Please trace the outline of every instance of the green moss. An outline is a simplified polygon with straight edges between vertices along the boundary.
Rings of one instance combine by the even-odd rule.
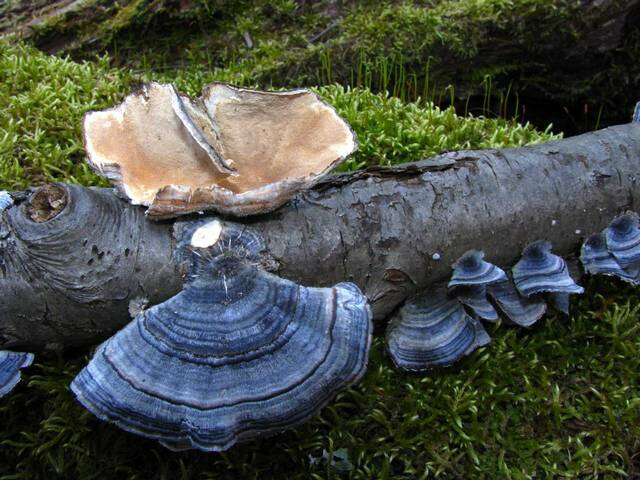
[[[543,133],[528,125],[521,125],[513,121],[457,116],[454,108],[441,109],[431,104],[404,102],[387,94],[375,94],[365,89],[346,89],[340,86],[321,87],[317,91],[348,121],[358,136],[359,150],[342,165],[341,170],[353,170],[372,165],[392,165],[426,158],[447,151],[517,146],[549,140],[555,137],[549,133],[550,127]]]
[[[87,359],[83,357],[44,361],[29,370],[18,389],[0,403],[0,479],[91,479],[250,479],[265,478],[318,479],[341,478],[364,479],[473,478],[629,478],[638,470],[634,459],[640,446],[640,348],[638,319],[640,304],[634,290],[607,282],[591,285],[569,319],[552,316],[529,332],[501,326],[489,328],[494,341],[452,369],[419,376],[398,373],[384,354],[381,338],[375,338],[369,370],[361,384],[339,395],[317,418],[293,431],[269,439],[240,446],[220,455],[194,452],[172,453],[155,443],[123,432],[95,419],[75,402],[67,387]],[[343,474],[321,457],[323,452],[346,451],[353,470]]]
[[[640,326],[640,303],[636,290],[606,281],[590,285],[569,319],[551,316],[529,332],[497,325],[488,327],[494,341],[452,369],[419,376],[404,374],[393,368],[384,352],[381,335],[375,339],[368,372],[360,385],[340,394],[319,416],[294,431],[232,449],[225,454],[171,453],[153,442],[123,432],[94,418],[77,404],[67,386],[87,360],[87,351],[53,359],[39,358],[14,393],[0,402],[0,479],[246,479],[269,478],[312,479],[541,478],[621,478],[638,474],[637,453],[640,449]],[[172,72],[135,75],[110,67],[108,59],[83,64],[45,55],[25,46],[0,46],[0,188],[16,188],[53,178],[95,185],[99,180],[84,167],[80,127],[82,112],[113,105],[142,77],[170,80]],[[355,127],[362,149],[346,166],[351,170],[367,164],[394,164],[450,149],[516,145],[550,139],[552,135],[513,122],[456,116],[452,109],[440,110],[427,103],[409,103],[361,88],[330,86],[317,89]],[[196,94],[204,84],[225,74],[223,70],[203,71],[192,67],[174,76],[181,89]],[[348,463],[325,460],[335,452],[348,455]]]
[[[0,188],[11,189],[23,188],[30,184],[60,179],[87,184],[100,184],[100,180],[91,172],[83,159],[84,154],[81,131],[82,116],[88,110],[105,108],[112,105],[129,85],[130,77],[121,71],[109,69],[107,59],[95,64],[89,63],[79,64],[69,60],[48,56],[27,47],[0,45],[0,158]]]
[[[224,80],[224,72],[202,72],[192,68],[175,77],[165,74],[132,75],[124,70],[109,67],[107,57],[96,63],[77,64],[71,60],[48,56],[26,46],[6,46],[0,54],[0,108],[4,113],[0,121],[0,188],[17,189],[46,181],[63,180],[90,185],[105,183],[92,173],[84,161],[81,127],[82,116],[89,110],[106,108],[121,100],[136,82],[153,79],[175,82],[182,91],[197,95],[205,84],[215,80]],[[317,91],[332,104],[352,125],[360,141],[360,150],[342,168],[351,170],[370,165],[388,165],[416,160],[448,150],[521,145],[553,138],[549,133],[541,133],[530,127],[499,119],[492,120],[458,117],[452,109],[441,110],[433,105],[408,104],[384,94],[374,94],[365,89],[346,89],[335,85],[321,88]]]
[[[529,104],[526,113],[538,126],[550,123],[549,109],[563,120],[562,128],[579,131],[626,120],[636,100],[634,92],[640,87],[640,67],[635,54],[637,42],[628,40],[618,51],[603,53],[591,47],[598,38],[589,19],[584,17],[584,3],[573,0],[447,0],[382,2],[368,1],[353,2],[270,0],[226,2],[215,0],[182,1],[174,0],[127,0],[120,2],[89,0],[65,15],[49,18],[37,27],[32,41],[48,50],[70,52],[77,58],[92,58],[97,53],[109,52],[114,65],[166,73],[172,76],[190,64],[213,71],[221,78],[234,84],[285,87],[336,83],[388,92],[405,100],[422,99],[446,106],[450,101],[463,102],[470,98],[484,116],[519,117],[523,112],[518,97]],[[640,29],[630,20],[625,39],[636,38]],[[492,78],[492,88],[487,90],[486,77]],[[551,105],[539,105],[541,100]]]

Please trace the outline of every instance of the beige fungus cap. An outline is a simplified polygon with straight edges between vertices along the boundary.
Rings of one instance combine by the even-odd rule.
[[[88,162],[95,171],[109,179],[132,204],[148,206],[147,214],[152,218],[161,219],[204,210],[214,210],[223,214],[245,216],[271,211],[282,205],[298,192],[313,185],[319,178],[338,165],[358,147],[355,135],[347,123],[326,103],[314,93],[305,89],[283,92],[263,92],[237,88],[217,83],[206,86],[200,98],[192,99],[179,93],[172,85],[151,83],[129,96],[119,105],[111,109],[88,113],[84,119],[84,136]]]

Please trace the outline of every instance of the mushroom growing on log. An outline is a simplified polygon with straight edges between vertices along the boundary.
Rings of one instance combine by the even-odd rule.
[[[93,359],[71,385],[79,401],[98,417],[177,449],[225,450],[237,442],[268,435],[296,425],[313,415],[340,389],[358,380],[365,370],[371,334],[371,306],[381,319],[406,300],[387,330],[388,351],[398,367],[414,371],[446,366],[491,341],[480,320],[497,321],[499,308],[515,324],[529,326],[542,315],[539,296],[544,293],[567,314],[570,294],[582,293],[563,258],[551,252],[552,245],[564,255],[573,255],[585,232],[602,230],[603,245],[590,238],[580,252],[591,273],[608,252],[606,274],[619,274],[611,265],[617,262],[626,279],[640,265],[640,226],[636,214],[613,215],[634,207],[640,163],[640,125],[636,122],[566,140],[525,148],[446,154],[418,163],[321,179],[321,175],[354,149],[355,139],[346,123],[316,98],[292,106],[290,102],[305,91],[280,97],[213,85],[198,102],[179,95],[171,86],[152,84],[114,110],[90,114],[84,122],[90,163],[114,181],[131,206],[108,190],[56,184],[25,193],[0,195],[0,286],[6,294],[0,309],[1,347],[61,348],[96,341],[126,323],[129,311],[136,318],[98,348]],[[19,380],[19,369],[32,363],[32,355],[0,351],[0,395],[8,392]],[[173,222],[151,223],[136,205],[149,205],[148,215],[159,217],[182,215],[202,208],[254,218],[226,222],[210,217],[192,217]],[[240,140],[238,134],[246,121],[265,124],[263,140]],[[466,251],[456,262],[446,291],[443,275],[447,264]],[[313,142],[303,138],[311,126],[320,132]],[[507,276],[505,272],[525,244],[522,257]],[[284,147],[271,148],[275,138],[285,138]],[[287,206],[273,212],[295,194]]]
[[[313,92],[304,89],[284,92],[260,92],[217,84],[208,85],[199,99],[193,99],[181,94],[171,85],[151,83],[125,99],[121,105],[112,109],[86,114],[84,121],[85,145],[89,163],[94,170],[110,179],[122,194],[134,204],[148,206],[147,214],[154,219],[167,218],[204,210],[214,210],[220,213],[245,216],[274,210],[302,190],[314,184],[324,174],[342,162],[357,146],[355,135],[343,119]]]
[[[238,442],[279,432],[304,422],[329,401],[338,390],[357,381],[364,374],[371,337],[371,315],[366,299],[354,284],[342,283],[330,288],[307,288],[265,272],[256,263],[260,246],[250,234],[245,243],[241,233],[214,220],[191,231],[180,244],[180,254],[189,260],[189,269],[183,290],[168,300],[139,313],[134,321],[99,347],[91,362],[73,381],[71,388],[81,403],[101,419],[112,421],[125,430],[158,440],[173,450],[195,448],[211,451],[223,451]],[[244,247],[238,250],[231,245],[234,241]]]
[[[509,271],[526,245],[541,239],[551,242],[555,253],[567,257],[578,253],[579,244],[589,234],[603,230],[616,215],[628,210],[638,210],[640,167],[640,123],[630,123],[563,140],[528,147],[447,153],[420,162],[327,177],[274,212],[230,222],[260,237],[266,246],[260,260],[265,269],[302,285],[328,286],[344,281],[354,281],[369,299],[375,320],[383,320],[406,299],[448,279],[451,264],[469,249],[483,249],[487,261]],[[3,212],[0,224],[0,287],[4,293],[0,309],[0,348],[42,349],[91,344],[106,338],[126,323],[129,303],[144,297],[153,305],[181,291],[185,267],[176,253],[176,240],[194,219],[186,218],[173,222],[149,222],[141,209],[116,197],[111,190],[59,184],[12,195],[17,203]],[[524,308],[518,301],[504,299],[509,308]],[[41,208],[49,199],[58,200],[54,208]]]

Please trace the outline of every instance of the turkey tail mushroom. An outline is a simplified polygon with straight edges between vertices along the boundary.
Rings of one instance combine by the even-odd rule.
[[[32,364],[34,358],[33,354],[29,353],[6,351],[0,351],[0,398],[8,394],[20,382],[20,370],[29,366]]]
[[[534,298],[529,298],[521,296],[516,289],[511,279],[490,285],[487,289],[489,296],[494,299],[500,310],[503,313],[510,323],[523,327],[530,327],[543,317],[547,309],[546,304],[543,300]]]
[[[223,223],[206,223],[197,227],[190,236],[193,264],[182,291],[171,299],[142,312],[128,326],[101,345],[87,367],[73,381],[71,388],[80,402],[100,419],[113,422],[125,430],[158,440],[170,449],[179,450],[193,448],[209,451],[224,451],[236,443],[276,433],[298,425],[313,416],[341,389],[358,381],[365,371],[372,332],[371,313],[365,298],[354,284],[341,283],[331,288],[308,288],[270,274],[258,268],[250,256],[238,255],[231,249],[220,253],[213,247],[225,238],[238,240],[238,231],[226,229]]]
[[[550,242],[544,241],[536,241],[525,248],[519,261],[512,269],[514,283],[519,292],[527,298],[542,293],[548,293],[551,297],[555,306],[564,313],[568,314],[569,294],[581,294],[585,291],[581,286],[577,285],[570,275],[566,262],[560,257],[551,252],[552,247]]]
[[[458,289],[456,293],[457,299],[464,305],[471,309],[474,314],[480,318],[487,321],[494,322],[499,319],[498,313],[492,304],[488,301],[487,294],[487,287],[483,285],[476,286],[470,286]]]
[[[506,279],[506,273],[494,264],[484,261],[484,252],[477,250],[470,250],[461,256],[453,265],[453,271],[451,279],[448,284],[449,288],[460,286],[473,286],[488,285]]]
[[[387,347],[394,364],[399,368],[409,371],[422,371],[437,367],[449,366],[479,347],[486,344],[490,339],[480,324],[467,315],[461,304],[455,299],[449,298],[444,289],[439,289],[432,293],[423,295],[405,304],[391,321],[387,331]]]
[[[325,174],[345,160],[357,147],[356,135],[334,109],[313,92],[305,89],[282,92],[262,92],[215,84],[206,86],[200,99],[192,99],[177,92],[172,85],[151,83],[126,98],[122,104],[112,109],[88,113],[84,120],[85,145],[89,163],[96,172],[107,177],[132,204],[148,206],[147,214],[154,219],[168,218],[204,210],[212,210],[229,215],[244,216],[268,212],[281,206],[297,193],[313,185]]]
[[[495,265],[484,260],[484,252],[476,250],[470,250],[464,254],[454,263],[452,276],[448,286],[457,297],[459,301],[468,307],[479,317],[485,320],[492,321],[498,321],[498,314],[487,298],[487,286],[499,282],[506,280],[507,276],[504,271]]]
[[[608,249],[605,234],[603,232],[590,235],[581,247],[580,260],[586,273],[593,275],[603,274],[602,275],[614,276],[632,284],[637,286],[640,270],[637,266],[623,269],[616,259]]]
[[[633,212],[627,212],[615,218],[604,232],[606,241],[607,248],[614,257],[621,267],[626,268],[640,264],[640,235],[639,218],[637,214]]]
[[[476,250],[469,250],[453,264],[453,273],[448,284],[449,292],[441,288],[432,293],[423,295],[405,304],[391,321],[387,331],[387,346],[390,356],[397,367],[409,371],[421,371],[440,366],[448,366],[480,347],[490,343],[490,338],[479,320],[498,321],[498,312],[488,297],[493,299],[500,310],[512,324],[529,328],[546,313],[546,304],[537,294],[550,291],[554,303],[559,310],[568,313],[569,294],[583,292],[569,275],[566,263],[559,257],[552,254],[550,243],[539,241],[532,244],[524,250],[522,259],[513,268],[514,285],[511,278],[500,268],[484,260],[484,252]],[[473,313],[473,318],[467,315],[462,305],[468,307]]]

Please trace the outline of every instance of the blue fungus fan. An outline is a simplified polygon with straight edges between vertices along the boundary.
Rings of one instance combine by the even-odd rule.
[[[640,264],[640,232],[638,215],[632,212],[628,212],[617,217],[611,222],[608,228],[604,231],[607,247],[609,251],[615,258],[622,268],[627,268]]]
[[[627,270],[623,269],[615,258],[608,250],[605,235],[604,233],[596,233],[587,238],[581,248],[580,259],[584,268],[587,273],[594,275],[600,274],[605,275],[614,276],[633,284],[637,284],[637,279],[640,269],[631,267]]]
[[[491,338],[482,325],[482,324],[478,319],[472,318],[472,322],[474,327],[475,333],[475,340],[472,346],[467,352],[467,354],[472,353],[476,349],[487,345],[491,343]]]
[[[463,304],[472,310],[475,315],[484,320],[493,322],[497,321],[499,317],[497,312],[494,307],[487,298],[487,287],[483,285],[476,285],[474,286],[460,287],[456,289],[455,294],[458,300]]]
[[[33,354],[29,353],[6,351],[0,351],[0,398],[8,394],[17,385],[20,380],[20,369],[30,366],[34,358]]]
[[[632,119],[632,123],[640,123],[640,102],[638,102],[635,107],[634,112]]]
[[[394,364],[401,369],[411,371],[421,371],[436,367],[442,367],[451,365],[480,346],[486,345],[490,339],[480,324],[467,315],[461,304],[455,299],[448,298],[444,290],[438,290],[432,294],[426,295],[404,305],[390,323],[387,332],[387,347]]]
[[[483,260],[484,256],[483,252],[475,250],[470,250],[461,256],[453,265],[453,273],[450,281],[448,287],[454,287],[466,285],[485,285],[504,280],[506,276],[505,272],[498,267],[490,263]]]
[[[524,249],[521,259],[512,269],[514,283],[519,292],[526,297],[545,292],[575,294],[582,294],[584,289],[575,282],[570,276],[566,262],[560,257],[551,252],[551,244],[546,241],[538,241],[531,244]]]
[[[509,322],[522,327],[530,327],[543,317],[546,311],[546,304],[543,300],[535,298],[527,298],[520,295],[510,280],[506,280],[491,285],[487,287],[488,294],[495,302],[501,311],[505,315]]]
[[[12,198],[8,192],[6,191],[0,191],[0,212],[1,212],[9,207],[14,203]]]
[[[300,424],[314,415],[341,389],[359,380],[365,371],[372,332],[371,313],[365,298],[354,284],[341,283],[331,288],[307,288],[272,275],[230,252],[219,254],[194,248],[194,254],[200,259],[197,275],[190,275],[182,291],[165,302],[142,312],[127,326],[99,347],[90,363],[74,380],[71,387],[78,400],[101,420],[113,422],[125,430],[157,440],[172,450],[195,448],[207,451],[222,451],[239,442],[277,433]],[[208,268],[203,268],[203,258],[208,261]],[[193,246],[199,242],[194,233]]]

